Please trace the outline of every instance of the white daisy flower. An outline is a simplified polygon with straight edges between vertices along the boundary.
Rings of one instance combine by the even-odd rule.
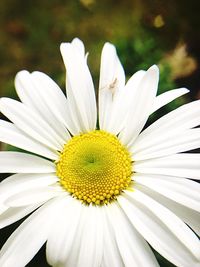
[[[46,75],[40,72],[32,72],[22,71],[17,74],[15,82],[16,89],[21,102],[7,98],[0,98],[0,111],[12,122],[0,121],[0,141],[7,143],[33,153],[29,154],[22,152],[0,152],[0,173],[14,173],[0,184],[0,227],[2,228],[32,213],[9,238],[0,252],[0,267],[23,267],[30,261],[45,242],[47,259],[50,266],[69,267],[149,267],[158,265],[150,246],[168,260],[177,266],[184,267],[200,266],[200,243],[194,231],[199,235],[200,184],[192,180],[200,179],[200,153],[181,153],[200,147],[200,129],[195,127],[200,124],[200,100],[182,106],[162,117],[143,130],[149,115],[176,98],[188,92],[185,88],[175,89],[156,97],[158,82],[158,68],[154,65],[146,71],[139,71],[132,76],[126,84],[124,71],[116,53],[115,47],[108,43],[104,44],[101,59],[98,105],[97,107],[93,82],[87,64],[83,42],[75,38],[71,43],[61,43],[61,52],[67,71],[66,98],[58,86]]]

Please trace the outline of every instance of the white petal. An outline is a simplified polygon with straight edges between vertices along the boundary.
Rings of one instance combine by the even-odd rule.
[[[137,92],[131,106],[128,117],[126,119],[125,126],[123,130],[120,134],[119,137],[122,142],[128,146],[130,146],[138,135],[144,126],[150,114],[152,105],[154,100],[156,96],[157,89],[159,76],[159,71],[158,69],[155,65],[150,68],[147,71],[139,84]]]
[[[58,154],[57,152],[38,142],[25,134],[21,131],[13,124],[6,121],[0,120],[0,141],[11,145],[37,154],[46,157],[50,159],[56,160],[58,158]]]
[[[68,115],[67,110],[66,104],[67,102],[65,97],[61,90],[53,80],[45,74],[41,72],[34,72],[31,74],[27,71],[21,71],[16,75],[15,82],[16,89],[20,99],[25,104],[30,107],[33,111],[37,113],[39,117],[43,118],[46,123],[56,132],[59,137],[61,142],[64,143],[69,139],[69,134],[63,124],[66,120],[66,116]]]
[[[54,223],[57,208],[59,204],[59,200],[54,200],[47,203],[40,208],[35,212],[26,220],[21,224],[18,228],[10,237],[4,245],[0,252],[0,266],[9,267],[21,267],[26,265],[34,256],[45,242],[47,239],[49,234],[52,230]]]
[[[0,229],[5,227],[23,218],[27,215],[29,214],[40,206],[42,204],[38,204],[36,205],[32,205],[23,207],[19,207],[9,208],[3,213],[0,216]]]
[[[52,79],[45,74],[41,72],[34,72],[31,74],[34,84],[36,90],[37,88],[37,92],[43,104],[47,111],[45,114],[43,107],[40,107],[40,112],[44,117],[46,121],[48,121],[49,124],[58,134],[62,138],[63,144],[67,142],[66,141],[70,139],[70,136],[66,128],[67,127],[68,128],[73,127],[71,124],[71,120],[69,116],[69,112],[68,105],[66,98],[62,91]],[[43,90],[40,90],[42,86]],[[66,127],[63,126],[65,125]]]
[[[56,218],[55,224],[56,226],[53,231],[51,231],[48,237],[46,248],[47,259],[49,264],[53,266],[65,266],[66,260],[68,256],[71,251],[72,245],[76,238],[76,234],[79,223],[82,205],[79,201],[70,197],[69,198],[65,196],[62,200],[61,204],[58,208],[58,214]]]
[[[165,136],[169,134],[172,135],[197,126],[200,124],[200,100],[198,100],[187,104],[183,105],[180,107],[163,116],[152,124],[141,133],[138,138],[137,141],[138,146],[143,143],[143,141],[147,142],[151,139],[157,138],[159,136]]]
[[[32,155],[24,153],[16,152],[12,152],[8,151],[4,152],[0,151],[0,173],[51,173],[55,172],[55,165],[51,162],[45,159]]]
[[[132,104],[135,99],[137,92],[139,89],[138,87],[141,81],[145,74],[145,71],[140,71],[136,72],[129,80],[124,88],[117,93],[116,94],[113,100],[113,101],[110,114],[107,114],[108,121],[107,121],[105,129],[106,130],[116,135],[124,128],[124,124],[126,121],[126,119],[129,114],[130,109],[132,109]]]
[[[107,215],[111,223],[115,233],[116,242],[118,247],[125,266],[127,267],[138,266],[144,267],[149,266],[159,266],[157,262],[153,253],[149,247],[147,243],[131,225],[129,221],[125,215],[121,211],[120,207],[114,203],[108,206],[107,211]]]
[[[183,178],[178,178],[170,176],[166,176],[149,174],[135,174],[133,178],[134,180],[135,181],[146,186],[155,191],[175,201],[192,209],[196,210],[200,212],[200,184],[191,180]]]
[[[71,119],[71,116],[67,99],[62,91],[59,87],[50,77],[45,74],[41,72],[33,72],[31,75],[32,79],[34,78],[35,83],[35,87],[37,90],[39,97],[40,102],[42,102],[42,105],[40,105],[40,110],[39,110],[42,115],[44,115],[44,109],[46,105],[47,113],[51,112],[50,113],[51,115],[49,119],[47,117],[47,119],[50,123],[52,125],[52,121],[51,120],[52,116],[56,118],[54,119],[55,125],[52,127],[56,128],[57,126],[59,130],[63,133],[63,137],[65,141],[69,139],[69,135],[65,128],[63,126],[65,125],[73,134],[77,133],[76,128],[76,126]],[[40,85],[44,86],[43,90],[40,90]],[[38,109],[38,105],[39,104],[35,103],[36,108]],[[58,126],[60,123],[59,128]]]
[[[102,216],[103,228],[104,237],[103,235],[104,241],[103,257],[102,266],[104,267],[108,267],[112,266],[119,267],[124,267],[124,264],[119,251],[116,241],[115,234],[113,228],[108,219],[107,216],[106,208],[103,206],[102,208],[104,212],[104,216]]]
[[[192,153],[185,153],[181,154],[177,154],[165,157],[155,159],[151,159],[142,161],[134,162],[134,170],[135,172],[152,174],[158,174],[169,175],[173,176],[190,178],[195,179],[200,179],[200,154]]]
[[[21,174],[15,174],[9,177],[2,182],[0,184],[0,202],[7,206],[8,207],[9,205],[7,201],[11,198],[15,198],[18,196],[19,198],[23,198],[26,193],[27,195],[27,191],[31,190],[36,191],[36,193],[40,190],[46,188],[50,185],[54,185],[58,180],[58,178],[53,174],[23,174],[19,173]],[[39,202],[38,199],[35,201]],[[23,203],[23,205],[27,205],[25,204]]]
[[[94,130],[96,127],[97,114],[96,105],[96,101],[94,87],[90,72],[87,65],[86,61],[79,49],[76,45],[68,43],[62,43],[60,47],[61,53],[66,67],[67,73],[67,96],[71,110],[72,114],[72,106],[74,104],[73,109],[76,108],[77,114],[73,114],[74,118],[76,116],[78,121],[80,122],[83,128],[82,131],[87,131]]]
[[[87,207],[84,205],[82,205],[81,210],[81,215],[79,220],[77,229],[74,240],[73,241],[71,244],[69,242],[67,245],[67,250],[68,252],[69,244],[72,246],[70,248],[70,253],[67,253],[66,256],[67,256],[65,260],[65,267],[72,266],[77,266],[77,260],[79,256],[80,246],[81,248],[81,242],[83,234],[83,228],[87,218],[88,214],[88,207]]]
[[[200,236],[200,223],[199,225],[200,217],[200,213],[195,211],[172,200],[157,192],[152,190],[145,186],[141,185],[138,185],[136,186],[140,188],[138,189],[151,197],[157,201],[164,206],[165,206],[168,208],[184,221],[186,223]]]
[[[118,197],[118,201],[120,205],[128,217],[130,221],[142,236],[146,239],[148,243],[164,257],[170,261],[174,264],[178,266],[187,267],[195,266],[199,262],[190,251],[169,229],[162,220],[159,219],[151,210],[151,206],[148,207],[132,198],[127,200],[127,197]]]
[[[110,83],[111,85],[116,78],[117,82],[118,88],[123,88],[125,84],[125,77],[124,70],[118,57],[117,54],[115,46],[109,43],[105,43],[105,44],[102,50],[101,59],[100,75],[99,88],[109,87]]]
[[[6,179],[2,182],[0,184],[0,202],[4,204],[7,199],[12,196],[19,193],[23,195],[23,192],[27,190],[33,189],[46,188],[47,186],[55,184],[58,180],[58,178],[54,175],[56,174],[14,174]]]
[[[95,207],[91,205],[87,208],[87,214],[85,222],[84,226],[83,224],[81,243],[80,246],[79,255],[77,261],[77,266],[82,267],[82,266],[93,267],[97,267],[101,266],[102,259],[103,255],[103,234],[102,215],[102,211],[101,207]]]
[[[1,203],[0,206],[0,214],[1,214],[8,210],[8,208],[5,204]]]
[[[79,52],[82,57],[85,57],[85,48],[83,42],[78,38],[74,38],[71,43]]]
[[[153,138],[151,139],[143,140],[142,144],[136,140],[135,145],[134,143],[130,150],[132,154],[135,161],[142,160],[144,160],[154,158],[171,155],[177,153],[183,152],[199,148],[200,146],[200,131],[199,127],[194,129],[190,129],[185,131],[181,131],[177,133],[171,132],[161,135],[157,135]]]
[[[189,92],[189,90],[185,88],[177,88],[179,89],[174,89],[161,94],[156,97],[153,104],[151,111],[151,113],[152,113],[159,109],[165,105],[169,103],[179,97]]]
[[[0,101],[0,108],[1,112],[11,120],[17,127],[28,135],[53,149],[57,150],[61,150],[62,148],[62,143],[60,140],[60,138],[51,127],[34,112],[29,108],[22,103],[12,99],[6,98],[1,98]]]
[[[33,183],[32,186],[34,186],[34,184],[48,185],[56,183],[59,179],[56,175],[55,173],[30,173],[27,173],[23,174],[15,174],[8,177],[1,181],[0,186],[0,194],[3,195],[1,194],[7,190],[7,189],[11,189],[12,186],[16,188],[17,185],[21,184],[21,182]],[[21,188],[21,185],[20,186]]]
[[[123,68],[117,55],[115,47],[111,44],[110,43],[106,43],[103,48],[102,50],[101,61],[100,71],[99,92],[99,118],[100,128],[106,130],[109,123],[109,118],[111,114],[113,98],[116,92],[123,88],[125,84],[125,76]]]
[[[129,196],[143,205],[148,209],[168,227],[168,228],[177,238],[199,261],[200,263],[200,243],[197,237],[189,227],[178,217],[172,212],[171,211],[154,200],[137,189],[137,185],[135,188],[134,186],[134,192],[128,193]]]
[[[5,199],[5,204],[10,207],[18,207],[36,204],[38,203],[45,202],[53,198],[62,194],[63,192],[62,188],[59,186],[50,186],[46,187],[40,188],[35,189],[35,188],[23,191],[17,194],[13,195],[6,200]]]

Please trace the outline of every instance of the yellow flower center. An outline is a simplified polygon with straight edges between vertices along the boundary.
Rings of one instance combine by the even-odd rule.
[[[56,164],[57,170],[57,175],[60,179],[60,184],[75,197],[85,203],[92,203],[98,205],[106,204],[115,199],[122,191],[128,187],[131,181],[132,166],[129,152],[120,142],[116,136],[101,130],[96,130],[81,135],[75,136],[65,145],[58,161]]]

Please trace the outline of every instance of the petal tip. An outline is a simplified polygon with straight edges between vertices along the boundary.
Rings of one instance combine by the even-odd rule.
[[[109,51],[111,51],[115,53],[116,53],[116,48],[112,43],[106,42],[103,47],[102,51],[105,51],[103,52],[108,51],[109,54]]]
[[[184,91],[186,92],[184,93],[189,93],[191,91],[187,88],[183,87],[184,88],[180,88]]]
[[[75,42],[79,42],[83,43],[81,39],[77,37],[75,37],[74,39],[73,37],[72,43]]]
[[[149,71],[151,71],[157,74],[159,74],[159,67],[155,64],[151,66],[148,70]]]
[[[29,71],[25,70],[22,70],[18,72],[17,73],[15,77],[15,80],[21,77],[22,76],[29,75],[30,74]]]
[[[67,48],[71,47],[71,44],[67,42],[62,42],[60,45],[60,49],[61,53],[65,53],[65,52]]]
[[[79,46],[80,47],[84,47],[84,44],[82,40],[76,37],[72,40],[71,44],[75,46],[75,47]]]
[[[159,69],[157,65],[152,65],[146,72],[147,77],[151,77],[151,79],[154,79],[158,84],[159,78]]]

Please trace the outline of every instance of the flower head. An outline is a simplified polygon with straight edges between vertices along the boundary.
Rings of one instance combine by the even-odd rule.
[[[200,266],[200,243],[194,231],[199,235],[199,212],[200,208],[199,183],[192,180],[200,179],[200,155],[196,153],[182,153],[200,147],[200,129],[196,127],[200,124],[200,101],[195,101],[184,105],[162,117],[149,126],[145,128],[148,116],[176,98],[188,92],[186,88],[174,89],[156,97],[159,75],[158,66],[153,66],[146,71],[138,71],[125,83],[124,71],[113,45],[106,43],[102,49],[98,102],[97,106],[93,82],[87,64],[83,42],[76,38],[70,43],[61,43],[61,52],[66,68],[66,97],[57,85],[46,75],[40,72],[32,72],[22,71],[17,74],[15,81],[16,90],[21,102],[6,98],[0,98],[0,110],[11,122],[0,120],[0,141],[10,144],[32,153],[0,151],[0,173],[14,173],[0,184],[0,227],[2,228],[32,213],[9,238],[0,252],[0,267],[23,267],[31,260],[43,244],[47,242],[46,247],[47,261],[52,266],[67,267],[124,267],[159,266],[150,246],[175,265],[182,267]]]

